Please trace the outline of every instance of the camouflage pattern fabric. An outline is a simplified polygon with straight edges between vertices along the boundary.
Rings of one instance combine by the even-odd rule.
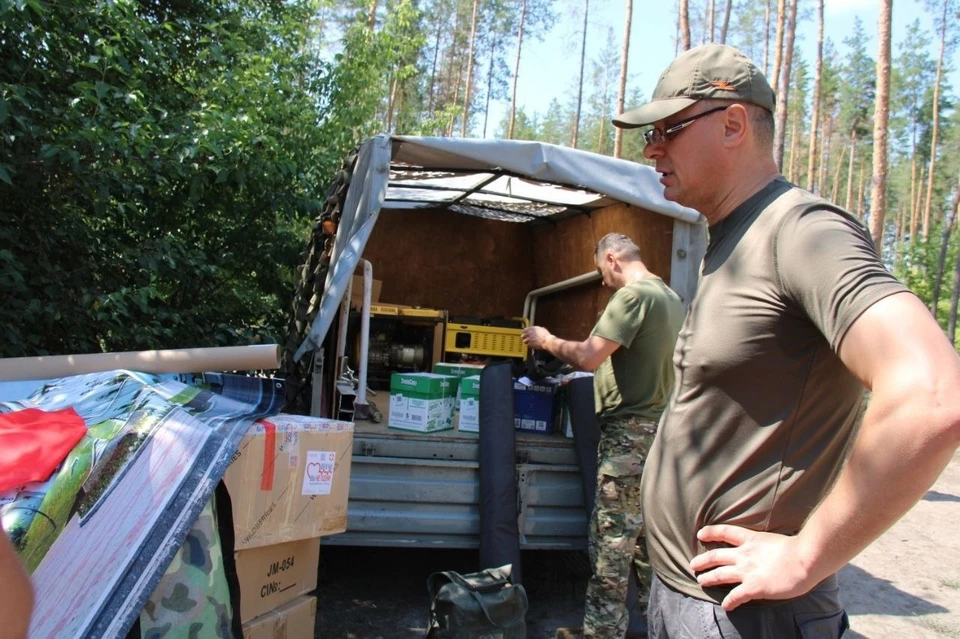
[[[232,638],[232,611],[229,589],[223,563],[215,510],[212,499],[204,508],[140,615],[141,636],[146,639],[198,638]]]
[[[645,610],[650,588],[650,569],[643,532],[643,521],[640,506],[640,486],[643,467],[656,433],[656,424],[636,417],[627,416],[602,422],[598,451],[598,473],[595,505],[588,528],[589,550],[593,573],[588,583],[585,608],[584,638],[623,638],[629,621],[626,599],[631,561],[636,566],[641,604]]]

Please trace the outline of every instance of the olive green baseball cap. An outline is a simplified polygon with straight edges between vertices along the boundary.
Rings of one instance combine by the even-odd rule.
[[[676,58],[661,75],[655,88],[650,102],[625,112],[613,118],[613,125],[627,129],[645,126],[664,119],[701,100],[716,99],[752,103],[774,113],[776,105],[776,96],[764,75],[748,56],[736,48],[718,44],[707,44],[688,50]]]

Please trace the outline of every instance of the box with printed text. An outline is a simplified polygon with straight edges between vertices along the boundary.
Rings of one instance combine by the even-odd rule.
[[[480,387],[480,376],[476,375],[462,378],[458,397],[459,417],[458,430],[469,432],[479,432],[479,409]]]
[[[451,376],[428,373],[393,373],[391,377],[388,427],[425,432],[452,429],[459,378]]]
[[[223,478],[232,500],[235,535],[235,546],[237,550],[329,535],[345,531],[352,455],[353,423],[296,415],[277,415],[257,421],[240,442],[237,452]]]
[[[318,575],[320,539],[308,539],[237,551],[235,555],[237,575],[240,592],[240,621],[245,623],[281,606],[316,588]]]

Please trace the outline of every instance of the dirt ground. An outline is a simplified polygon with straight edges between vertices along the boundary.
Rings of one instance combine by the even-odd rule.
[[[960,637],[960,454],[957,454],[927,495],[900,521],[845,568],[840,574],[842,599],[851,619],[852,632],[846,636],[886,639]]]
[[[923,500],[913,510],[841,572],[842,598],[853,627],[846,637],[875,639],[960,638],[960,458],[958,454]],[[471,550],[390,549],[326,546],[321,549],[316,637],[326,639],[383,639],[421,637],[425,634],[429,604],[425,586],[428,575],[437,570],[475,571],[478,552]],[[523,581],[529,597],[528,630],[529,639],[550,639],[557,627],[580,625],[586,581],[581,557],[571,553],[524,551],[522,558]]]

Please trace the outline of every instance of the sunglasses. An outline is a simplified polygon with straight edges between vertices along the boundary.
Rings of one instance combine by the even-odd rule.
[[[692,124],[697,120],[713,113],[725,110],[730,106],[723,106],[711,109],[695,115],[681,121],[662,130],[657,128],[653,128],[643,133],[642,137],[646,144],[657,144],[664,143],[679,132]]]

